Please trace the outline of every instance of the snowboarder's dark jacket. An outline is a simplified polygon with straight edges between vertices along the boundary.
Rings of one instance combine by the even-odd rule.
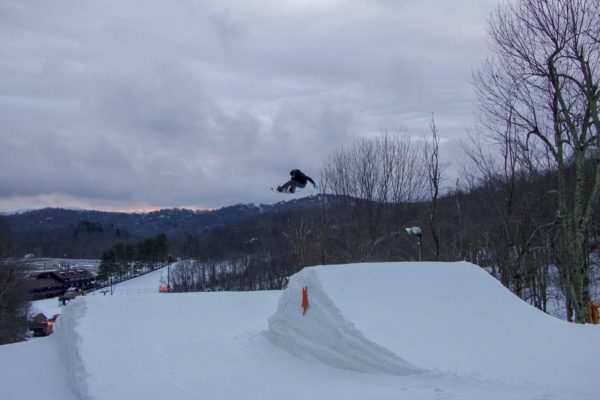
[[[297,182],[304,186],[305,185],[309,182],[311,182],[314,186],[315,182],[311,178],[307,176],[299,170],[295,169],[290,172],[292,179],[292,180]]]

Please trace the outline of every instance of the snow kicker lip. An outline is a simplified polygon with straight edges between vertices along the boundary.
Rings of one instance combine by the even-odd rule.
[[[267,336],[275,343],[302,358],[316,359],[333,366],[362,372],[399,375],[439,373],[478,379],[482,378],[505,384],[535,385],[555,391],[567,391],[574,386],[591,393],[595,388],[595,369],[583,366],[593,366],[600,355],[600,349],[590,344],[598,343],[599,333],[595,326],[570,324],[552,317],[533,307],[512,293],[486,271],[472,263],[461,262],[402,262],[325,265],[306,268],[290,278],[289,286],[281,295],[276,312],[269,318]],[[303,290],[308,289],[308,301],[304,301]]]
[[[405,361],[389,350],[369,340],[348,320],[344,316],[324,290],[317,273],[309,267],[291,277],[287,288],[282,294],[275,314],[269,318],[267,335],[269,339],[289,352],[302,358],[306,356],[315,358],[331,366],[366,373],[402,375],[418,374],[424,371]],[[303,314],[302,297],[304,287],[308,289],[309,303],[307,311]]]

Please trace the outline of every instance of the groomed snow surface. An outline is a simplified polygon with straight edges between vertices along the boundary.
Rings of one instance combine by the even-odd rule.
[[[308,267],[292,277],[285,291],[155,294],[163,270],[119,285],[115,296],[95,295],[77,299],[63,309],[53,336],[0,347],[0,386],[3,400],[40,398],[68,400],[203,399],[396,399],[532,399],[599,399],[600,335],[599,326],[570,324],[547,315],[517,298],[481,268],[465,262],[451,263],[379,263]],[[307,287],[309,307],[303,315],[302,289]]]

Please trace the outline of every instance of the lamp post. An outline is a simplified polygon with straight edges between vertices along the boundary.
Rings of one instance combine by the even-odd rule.
[[[418,251],[418,257],[419,261],[422,261],[422,253],[421,249],[422,239],[422,230],[419,226],[416,226],[412,227],[404,228],[409,235],[415,236],[417,237]]]

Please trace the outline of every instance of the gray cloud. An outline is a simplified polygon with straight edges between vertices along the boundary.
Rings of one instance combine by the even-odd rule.
[[[427,132],[431,112],[435,112],[440,134],[450,145],[457,141],[472,118],[473,90],[469,83],[470,71],[485,55],[484,24],[495,1],[331,1],[250,2],[126,0],[113,4],[95,0],[84,2],[3,0],[0,9],[0,209],[19,209],[34,206],[78,206],[105,208],[173,207],[177,206],[216,207],[242,202],[272,202],[282,200],[267,188],[285,180],[290,169],[298,167],[315,176],[329,154],[355,138],[399,127],[419,135]]]

